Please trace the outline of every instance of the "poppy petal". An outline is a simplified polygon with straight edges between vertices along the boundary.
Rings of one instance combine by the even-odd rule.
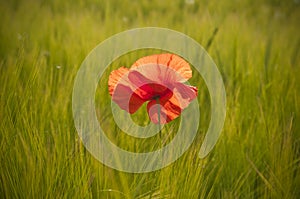
[[[149,117],[153,123],[157,124],[159,122],[158,117],[158,111],[161,111],[160,112],[160,120],[161,124],[164,124],[169,122],[175,119],[180,115],[182,110],[179,105],[180,104],[178,100],[171,92],[170,94],[166,95],[159,99],[159,101],[153,100],[151,100],[147,105],[147,109]],[[157,105],[159,104],[160,106],[160,110],[158,110]]]
[[[157,104],[155,100],[148,102],[147,108],[148,114],[151,121],[152,122],[155,124],[158,124],[160,119],[160,124],[165,124],[171,121],[170,118],[168,121],[168,116],[166,114],[167,112],[163,106],[159,104]],[[158,113],[160,113],[160,117],[159,119]]]
[[[186,108],[190,103],[191,101],[197,97],[197,88],[192,86],[187,85],[180,83],[176,83],[176,87],[174,88],[172,92],[168,93],[160,98],[159,101],[155,100],[152,100],[148,103],[147,108],[148,114],[152,122],[157,124],[158,122],[158,102],[160,106],[161,106],[159,112],[160,110],[160,116],[161,124],[167,123],[175,119],[181,114],[182,110]]]
[[[174,54],[165,53],[167,54],[162,54],[152,55],[141,58],[135,62],[132,66],[132,68],[133,68],[148,64],[157,64],[166,66],[171,68],[181,75],[183,77],[185,81],[191,78],[192,76],[192,71],[188,62],[187,62],[182,58]]]
[[[129,69],[124,67],[120,67],[119,69],[112,71],[109,77],[108,84],[109,90],[109,94],[112,96],[116,87],[118,83],[121,79],[129,70]]]
[[[164,66],[166,65],[154,64],[148,64],[130,69],[130,71],[128,77],[130,81],[134,83],[136,87],[140,87],[146,84],[154,84],[152,83],[164,85],[169,88],[173,87],[174,82],[185,82],[186,80],[176,71],[170,67]]]
[[[178,98],[179,105],[181,108],[182,109],[186,108],[192,100],[196,98],[198,94],[198,90],[196,87],[187,85],[182,83],[175,83],[175,88],[173,89],[173,93],[175,96],[177,100]]]
[[[162,82],[158,80],[158,77],[159,73],[155,72],[150,72],[152,71],[150,67],[146,67],[151,70],[145,70],[142,72],[149,72],[148,74],[153,74],[152,79],[156,79],[158,81],[150,80],[147,75],[147,77],[145,77],[147,73],[144,75],[142,74],[138,71],[134,70],[130,71],[128,75],[128,79],[134,84],[137,89],[135,91],[142,99],[149,100],[155,97],[156,96],[161,96],[163,95],[170,90],[167,86],[167,85],[160,83]]]
[[[135,113],[142,105],[146,100],[143,99],[138,95],[134,92],[133,92],[131,88],[125,85],[121,84],[117,84],[115,91],[112,96],[112,100],[119,105],[120,108],[130,113],[131,114]]]

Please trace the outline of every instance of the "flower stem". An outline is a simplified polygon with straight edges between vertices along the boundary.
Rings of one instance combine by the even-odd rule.
[[[160,111],[159,97],[157,97],[156,100],[158,107],[157,105],[158,116],[158,120],[159,130],[160,128],[161,120],[160,115],[160,113],[161,109]]]
[[[161,128],[161,109],[159,101],[159,97],[156,98],[157,105],[158,119],[158,123],[159,137],[161,141],[161,145],[162,145],[162,141]]]
[[[159,97],[157,97],[156,100],[157,105],[158,121],[159,138],[160,140],[160,150],[163,146],[162,134],[161,127],[161,107],[159,101]],[[160,159],[160,160],[162,164],[163,158]]]

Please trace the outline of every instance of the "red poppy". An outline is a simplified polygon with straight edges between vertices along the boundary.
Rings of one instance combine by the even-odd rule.
[[[173,120],[179,116],[184,108],[186,108],[192,100],[196,98],[197,94],[197,88],[183,83],[192,77],[192,72],[189,64],[185,60],[178,56],[173,54],[158,54],[141,58],[134,63],[130,69],[123,67],[120,68],[111,72],[108,83],[109,91],[113,101],[118,104],[120,108],[132,114],[136,112],[144,102],[148,102],[147,109],[148,114],[152,122],[158,124],[159,118],[161,124],[167,123]]]

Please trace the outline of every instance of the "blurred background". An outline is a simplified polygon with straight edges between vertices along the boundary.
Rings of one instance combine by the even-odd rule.
[[[243,1],[189,0],[158,1],[140,0],[81,0],[67,1],[19,0],[5,1],[1,0],[0,5],[0,139],[0,198],[290,198],[298,198],[300,194],[300,83],[300,36],[299,32],[300,8],[300,0],[247,0]],[[227,116],[222,134],[214,150],[204,159],[199,159],[197,155],[210,120],[210,109],[209,94],[200,74],[195,71],[190,83],[198,87],[200,92],[198,98],[201,109],[201,118],[198,135],[190,149],[175,163],[159,171],[143,174],[133,174],[116,171],[101,164],[85,149],[77,134],[72,118],[72,90],[77,71],[84,59],[92,49],[102,41],[117,33],[128,29],[148,26],[163,27],[182,32],[199,42],[208,52],[218,67],[223,77],[227,95]],[[159,52],[153,49],[129,53],[121,57],[110,66],[101,80],[96,101],[102,96],[104,100],[99,101],[98,117],[109,138],[126,149],[139,152],[152,150],[159,137],[154,137],[149,140],[137,140],[125,135],[115,125],[108,106],[110,99],[107,89],[107,79],[110,71],[124,65],[128,67],[136,60],[142,56]],[[148,122],[146,113],[142,110],[132,117],[135,122],[143,124]],[[176,133],[178,125],[175,120],[163,131]]]

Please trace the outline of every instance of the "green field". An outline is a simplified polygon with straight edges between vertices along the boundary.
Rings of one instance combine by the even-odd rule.
[[[105,1],[87,0],[61,1],[34,0],[6,1],[1,0],[0,5],[1,27],[0,34],[0,198],[205,198],[276,198],[295,199],[300,197],[300,31],[299,27],[300,15],[300,2],[289,0],[284,1],[274,0],[218,1],[214,0],[192,1],[176,0],[172,1],[120,0]],[[194,69],[190,84],[197,86],[199,90],[198,99],[201,111],[200,127],[197,136],[189,150],[174,163],[158,171],[141,174],[136,174],[121,172],[103,165],[86,150],[79,137],[75,128],[72,111],[72,96],[73,86],[78,69],[87,55],[96,45],[115,34],[128,29],[148,26],[163,27],[182,32],[199,42],[208,52],[220,70],[225,84],[227,99],[227,115],[221,136],[212,152],[205,159],[199,159],[197,155],[210,122],[210,103],[209,92],[200,74]],[[129,151],[138,152],[152,151],[161,147],[162,143],[161,138],[166,138],[167,145],[178,129],[178,120],[174,120],[165,127],[159,135],[146,139],[134,139],[119,130],[112,117],[107,84],[109,72],[123,65],[129,67],[134,61],[143,56],[160,52],[154,49],[133,51],[117,59],[105,72],[99,84],[96,97],[98,119],[107,135],[115,144]],[[146,125],[149,121],[144,107],[131,117],[137,124]]]

